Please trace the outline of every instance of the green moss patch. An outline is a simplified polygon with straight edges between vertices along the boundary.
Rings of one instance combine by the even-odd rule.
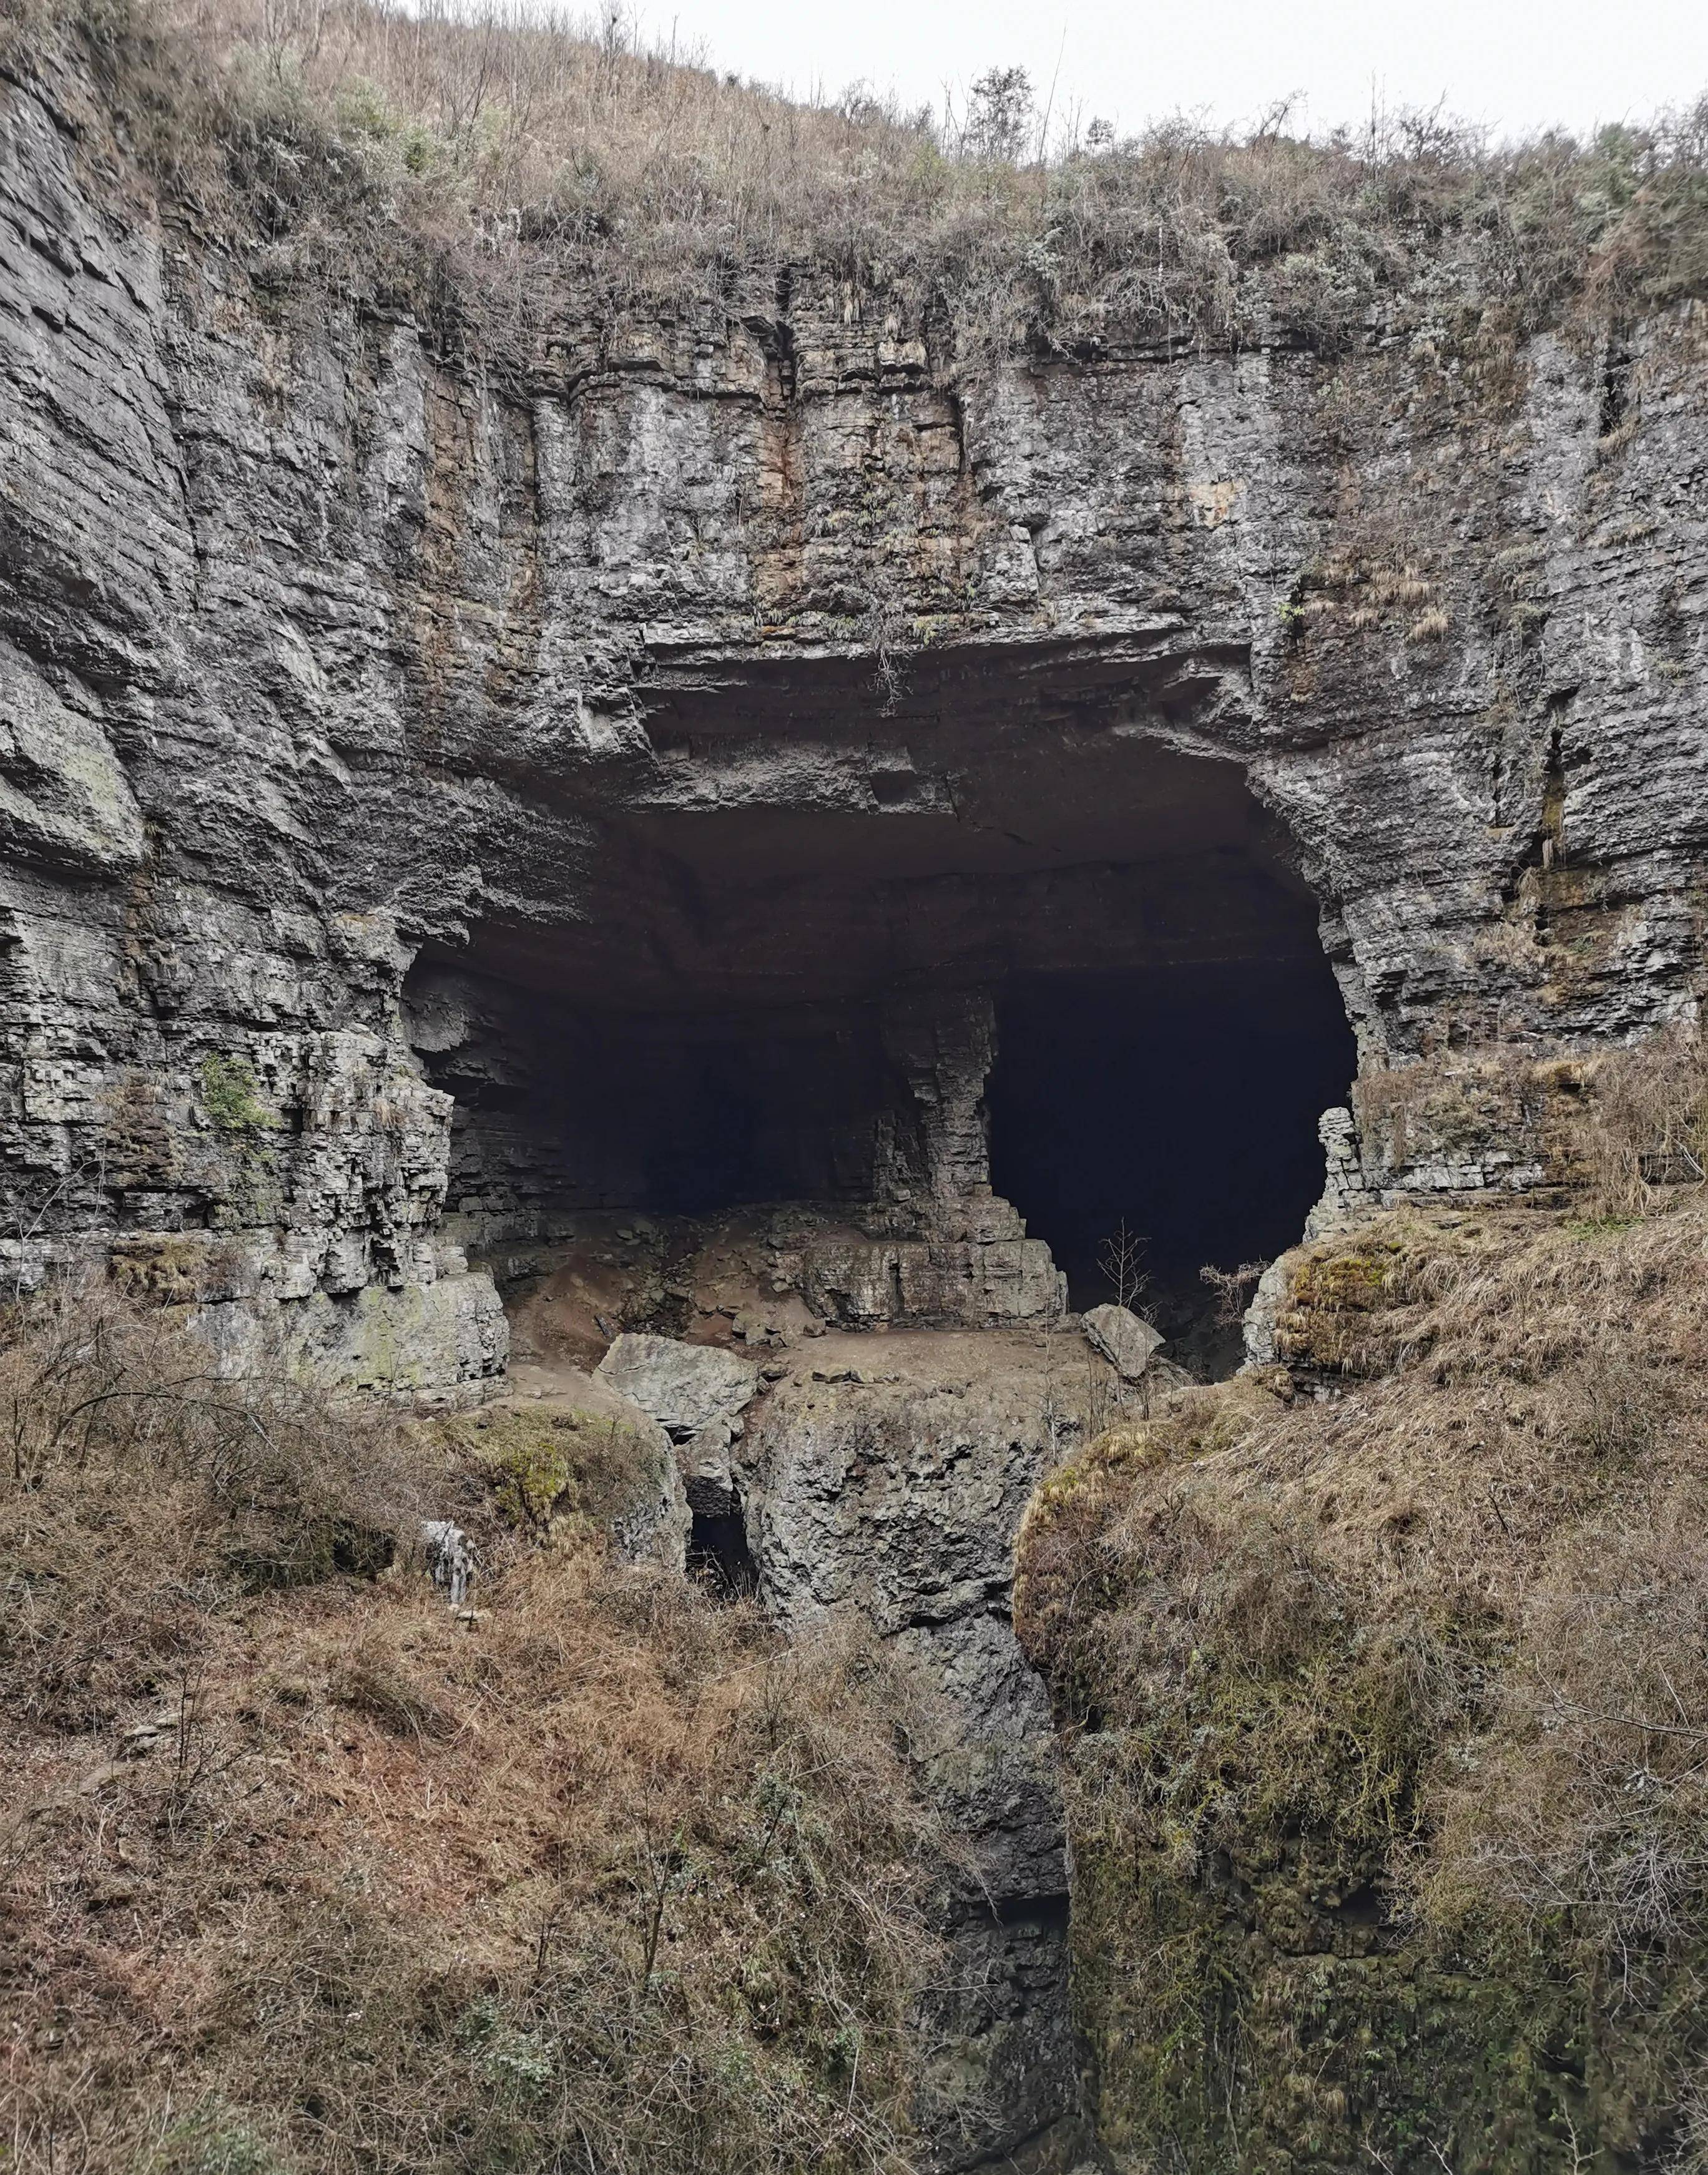
[[[656,1498],[663,1477],[663,1453],[654,1440],[640,1429],[605,1414],[559,1408],[502,1406],[436,1424],[445,1444],[485,1478],[497,1514],[512,1529],[541,1544],[572,1547],[604,1536],[618,1518]]]
[[[259,1098],[257,1079],[248,1061],[241,1056],[210,1052],[201,1062],[199,1082],[202,1106],[214,1125],[225,1134],[245,1135],[271,1128],[278,1121]]]

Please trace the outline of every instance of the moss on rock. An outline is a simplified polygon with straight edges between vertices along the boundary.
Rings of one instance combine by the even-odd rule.
[[[601,1412],[533,1402],[496,1406],[434,1424],[447,1448],[485,1478],[497,1516],[513,1531],[540,1545],[571,1549],[610,1538],[631,1554],[651,1554],[672,1524],[671,1510],[680,1493],[670,1445],[659,1431]]]

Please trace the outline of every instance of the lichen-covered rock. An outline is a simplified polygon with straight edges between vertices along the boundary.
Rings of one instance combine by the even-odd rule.
[[[570,1545],[600,1538],[631,1560],[653,1562],[680,1572],[684,1568],[690,1516],[670,1439],[643,1411],[594,1379],[558,1379],[549,1397],[498,1401],[475,1414],[437,1423],[443,1435],[486,1481],[501,1518],[540,1545]]]

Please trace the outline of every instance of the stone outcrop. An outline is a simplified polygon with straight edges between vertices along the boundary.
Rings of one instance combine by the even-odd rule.
[[[759,1387],[758,1370],[726,1349],[651,1335],[626,1333],[617,1337],[599,1364],[599,1375],[647,1412],[679,1446],[677,1458],[691,1511],[699,1517],[727,1518],[739,1516],[740,1505],[731,1473],[731,1444],[742,1424],[740,1415]]]
[[[0,631],[4,686],[6,1148],[14,1274],[84,1242],[118,1242],[141,1282],[220,1315],[234,1351],[270,1326],[366,1379],[454,1397],[501,1368],[503,1329],[441,1230],[453,1157],[455,1028],[401,1009],[406,977],[457,965],[508,990],[550,991],[566,1034],[588,1006],[675,1019],[818,1004],[849,1091],[841,1140],[754,1151],[841,1174],[877,1239],[1014,1247],[978,1169],[979,1027],[869,1015],[886,990],[979,992],[1000,975],[1133,956],[1185,963],[1251,946],[1288,857],[1305,876],[1366,1061],[1405,1062],[1434,1042],[1492,1033],[1563,1043],[1636,1033],[1694,1007],[1705,756],[1700,735],[1703,387],[1699,318],[1689,309],[1632,330],[1617,357],[1581,355],[1541,335],[1479,378],[1441,341],[1321,358],[1293,350],[1016,366],[952,392],[931,342],[804,268],[793,283],[790,390],[767,364],[776,314],[714,306],[614,332],[574,319],[502,374],[356,302],[260,290],[127,184],[93,94],[75,82],[6,85],[0,170],[6,530]],[[876,679],[865,599],[881,588],[907,632],[897,671]],[[849,1319],[891,1262],[847,1276]],[[1240,773],[1290,844],[1264,844]],[[973,1264],[981,1288],[1038,1276]],[[1410,565],[1409,604],[1375,577]]]
[[[708,1346],[693,1346],[665,1337],[626,1334],[615,1340],[597,1370],[611,1386],[643,1408],[675,1440],[688,1440],[711,1426],[721,1424],[727,1432],[754,1396],[758,1384],[757,1370],[730,1352]]]
[[[811,1344],[755,1410],[731,1454],[763,1604],[780,1622],[798,1626],[854,1611],[914,1662],[939,1691],[935,1740],[918,1749],[972,1856],[964,1890],[949,1903],[956,1964],[938,2023],[968,2117],[968,2134],[948,2144],[949,2162],[1063,2167],[1076,2135],[1076,2085],[1066,1994],[1066,1866],[1048,1699],[1017,1649],[1009,1617],[1014,1537],[1038,1480],[1084,1440],[1083,1348],[1075,1335],[1015,1332],[830,1335]]]

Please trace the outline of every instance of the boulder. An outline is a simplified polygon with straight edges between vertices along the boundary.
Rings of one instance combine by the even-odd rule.
[[[1126,1307],[1108,1303],[1088,1310],[1082,1318],[1082,1326],[1089,1342],[1129,1382],[1139,1380],[1165,1341],[1156,1329]]]
[[[630,1332],[618,1336],[598,1365],[597,1374],[645,1411],[677,1441],[685,1440],[719,1422],[733,1435],[740,1413],[757,1391],[759,1374],[754,1363],[717,1347],[691,1344],[664,1336]]]

